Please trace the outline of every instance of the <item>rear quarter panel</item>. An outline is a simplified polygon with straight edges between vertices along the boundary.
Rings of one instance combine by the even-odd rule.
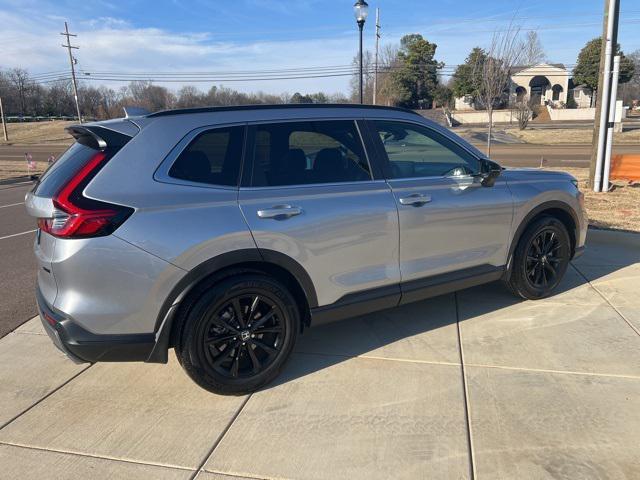
[[[213,114],[197,114],[144,120],[148,123],[105,167],[88,186],[84,194],[90,197],[133,207],[136,212],[114,234],[140,248],[185,270],[190,270],[204,261],[232,250],[251,248],[256,248],[248,228],[242,217],[237,202],[237,188],[216,188],[212,186],[192,186],[164,183],[154,179],[154,174],[162,162],[181,139],[194,129],[207,125],[215,127],[228,123],[237,123],[234,118],[220,124],[220,117]]]

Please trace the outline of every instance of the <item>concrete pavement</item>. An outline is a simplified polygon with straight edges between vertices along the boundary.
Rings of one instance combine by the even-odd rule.
[[[496,283],[406,306],[305,331],[283,376],[263,390],[245,397],[212,396],[189,381],[172,356],[169,365],[125,364],[74,365],[55,349],[35,318],[0,340],[0,469],[7,478],[123,478],[212,479],[264,478],[309,479],[468,478],[639,479],[640,473],[640,295],[640,235],[590,231],[586,256],[575,261],[556,296],[537,302],[519,302]]]

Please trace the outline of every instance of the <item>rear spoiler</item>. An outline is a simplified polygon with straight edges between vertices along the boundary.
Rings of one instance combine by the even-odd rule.
[[[95,150],[103,150],[107,148],[120,148],[126,144],[132,137],[132,136],[103,127],[99,125],[73,125],[64,129],[79,143]]]

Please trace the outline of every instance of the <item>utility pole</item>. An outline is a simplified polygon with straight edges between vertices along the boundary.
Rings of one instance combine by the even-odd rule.
[[[617,45],[619,14],[619,0],[605,0],[605,6],[598,86],[598,96],[594,124],[594,129],[590,170],[590,185],[594,192],[602,191],[602,179],[604,159],[606,154],[607,126],[611,101],[611,86],[613,63],[613,58]]]
[[[609,191],[609,183],[611,163],[614,129],[616,113],[617,99],[621,56],[617,55],[614,58],[614,63],[612,75],[612,80],[609,111],[609,115],[607,129],[607,140],[605,146],[604,164],[603,168],[602,183],[602,187],[601,191],[605,192]]]
[[[79,123],[82,123],[82,120],[79,106],[77,84],[74,64],[75,60],[72,54],[72,49],[80,49],[76,46],[72,46],[70,41],[70,37],[77,37],[77,35],[69,33],[68,26],[67,22],[65,22],[65,32],[60,34],[66,37],[67,43],[62,45],[63,47],[68,49],[72,78],[73,88],[77,114]]]
[[[8,136],[6,123],[3,108],[2,102],[2,98],[0,96],[0,115],[2,122],[5,143],[6,142],[8,141]]]
[[[379,8],[376,8],[376,14],[375,47],[375,58],[374,75],[373,98],[373,104],[376,105],[377,103],[377,87],[378,73],[379,51],[379,40],[381,36],[380,31]]]

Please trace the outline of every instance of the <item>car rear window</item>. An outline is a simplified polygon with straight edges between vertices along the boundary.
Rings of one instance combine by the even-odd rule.
[[[229,127],[205,131],[197,136],[182,152],[176,160],[169,171],[169,175],[174,178],[194,182],[227,186],[237,186],[244,139],[244,127]]]
[[[37,182],[33,190],[34,194],[41,197],[53,197],[73,176],[80,169],[98,152],[87,146],[75,142],[71,147],[64,152],[44,173]]]

